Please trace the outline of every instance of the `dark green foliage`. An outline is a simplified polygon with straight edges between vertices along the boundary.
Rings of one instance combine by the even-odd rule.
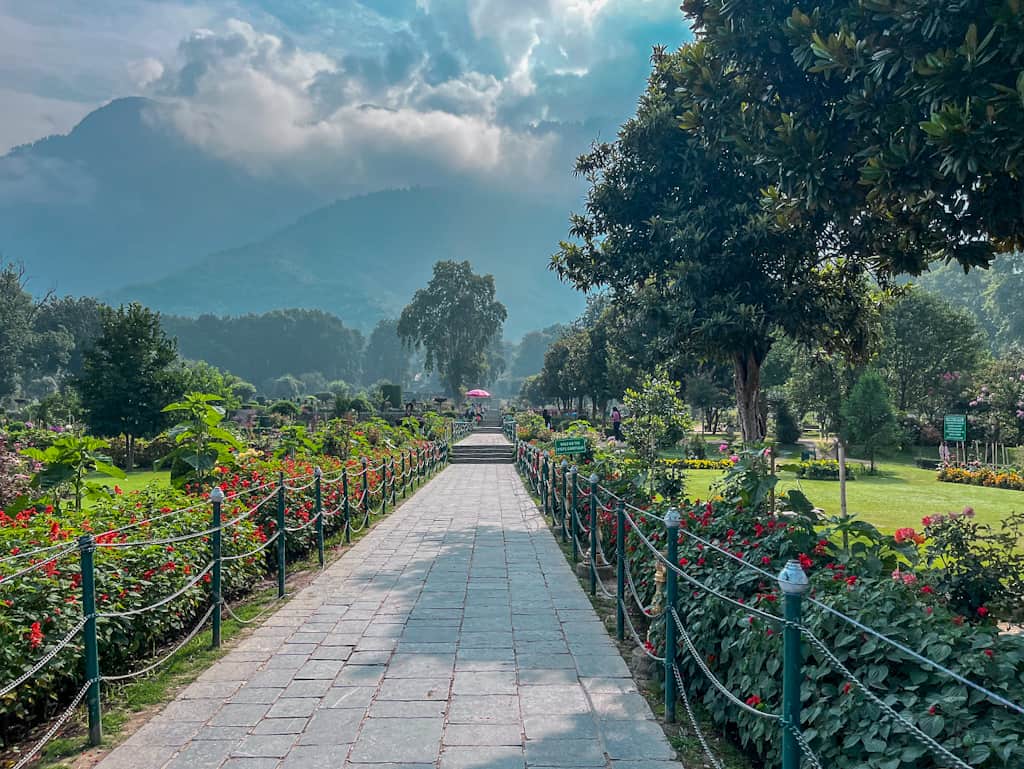
[[[866,371],[857,381],[843,405],[842,412],[843,423],[841,433],[844,440],[861,447],[868,453],[871,464],[871,472],[875,472],[875,458],[878,451],[895,446],[897,442],[897,423],[888,391],[881,376],[876,371]]]
[[[745,442],[762,440],[766,430],[759,403],[760,367],[780,331],[799,339],[816,340],[834,349],[860,351],[866,344],[870,313],[865,310],[867,290],[862,265],[853,260],[824,259],[818,229],[795,222],[783,230],[762,214],[763,189],[771,183],[771,173],[752,163],[738,143],[715,134],[721,123],[738,132],[742,119],[741,104],[760,101],[752,81],[732,77],[711,47],[697,42],[671,54],[659,49],[654,53],[654,69],[636,115],[623,126],[615,144],[601,144],[577,161],[576,172],[591,182],[585,214],[572,217],[571,234],[577,241],[564,243],[552,262],[560,275],[583,290],[607,284],[616,298],[648,318],[653,333],[646,346],[718,362],[733,367],[739,419]],[[705,120],[700,111],[709,94],[722,101]]]
[[[146,437],[159,432],[167,421],[162,408],[182,394],[182,382],[173,369],[177,359],[175,343],[162,332],[159,315],[136,303],[116,309],[103,308],[102,317],[102,331],[92,347],[84,354],[82,373],[75,381],[90,430],[101,436],[125,435],[128,445],[128,468],[133,464],[133,441],[137,436]]]
[[[221,369],[258,384],[289,374],[298,376],[308,372],[320,372],[327,380],[340,379],[359,382],[363,348],[362,333],[346,326],[337,316],[318,310],[288,309],[269,312],[261,315],[251,314],[234,317],[201,316],[197,318],[165,317],[162,322],[169,336],[176,337],[182,355],[189,359],[204,360]]]
[[[488,373],[490,366],[488,352],[493,342],[500,337],[501,327],[507,316],[504,305],[496,300],[494,278],[490,275],[475,275],[469,262],[442,261],[435,264],[433,275],[426,288],[419,289],[408,306],[402,311],[397,330],[404,343],[414,349],[425,350],[424,364],[427,371],[437,371],[443,380],[450,396],[458,397],[462,388],[476,386]]]
[[[402,401],[402,389],[400,385],[388,384],[384,384],[380,387],[382,399],[387,406],[391,408],[401,408],[403,404]]]
[[[775,435],[776,441],[783,444],[795,444],[799,439],[801,433],[799,425],[789,406],[788,401],[784,398],[779,398],[774,401]]]
[[[363,356],[362,373],[364,382],[369,383],[383,380],[401,385],[406,381],[409,368],[409,354],[398,335],[398,319],[381,319],[374,328],[368,339]]]

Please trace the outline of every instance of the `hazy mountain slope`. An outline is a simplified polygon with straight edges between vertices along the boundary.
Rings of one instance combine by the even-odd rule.
[[[180,137],[171,124],[166,106],[146,99],[128,98],[116,100],[88,115],[67,135],[50,137],[15,149],[0,159],[0,255],[25,263],[35,291],[57,288],[61,293],[97,292],[164,275],[206,253],[259,238],[326,201],[296,184],[276,179],[254,178],[238,167],[206,153]]]
[[[536,204],[477,189],[414,189],[387,191],[340,201],[301,218],[293,224],[259,242],[213,254],[158,281],[113,292],[109,297],[113,301],[138,300],[165,312],[187,315],[204,313],[235,314],[287,307],[321,308],[337,314],[348,324],[367,331],[383,315],[397,315],[415,290],[429,281],[433,263],[440,259],[470,260],[477,271],[495,274],[498,296],[510,309],[505,335],[518,338],[523,332],[574,318],[583,306],[583,296],[559,282],[547,268],[548,259],[567,230],[568,208]]]

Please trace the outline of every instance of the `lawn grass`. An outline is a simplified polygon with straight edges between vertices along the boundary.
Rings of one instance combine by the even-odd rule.
[[[859,472],[856,480],[847,484],[847,510],[884,531],[891,532],[900,527],[921,527],[921,518],[931,514],[959,511],[966,506],[974,507],[978,521],[996,526],[1011,513],[1024,510],[1024,492],[1019,491],[939,482],[934,470],[923,470],[901,462],[879,463],[879,474],[874,476]],[[797,479],[794,473],[782,470],[777,488],[779,492],[795,488],[801,490],[813,504],[824,510],[826,515],[839,514],[839,482],[821,480],[813,481]],[[689,470],[685,474],[687,495],[691,498],[707,499],[712,493],[710,486],[723,475],[717,470]]]

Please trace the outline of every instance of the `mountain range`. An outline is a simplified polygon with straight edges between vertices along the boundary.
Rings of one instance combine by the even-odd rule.
[[[477,272],[494,274],[498,296],[510,310],[504,334],[509,338],[577,316],[585,298],[559,281],[547,268],[549,256],[565,236],[571,201],[560,204],[476,185],[389,190],[363,195],[346,194],[344,182],[329,190],[311,188],[300,180],[253,175],[239,166],[204,151],[177,134],[166,105],[146,98],[118,99],[88,115],[69,133],[19,147],[0,158],[0,255],[24,264],[34,290],[96,295],[110,302],[140,301],[160,311],[182,315],[233,315],[289,307],[319,308],[335,313],[353,327],[369,330],[380,317],[397,315],[416,289],[425,285],[438,259],[470,260]]]

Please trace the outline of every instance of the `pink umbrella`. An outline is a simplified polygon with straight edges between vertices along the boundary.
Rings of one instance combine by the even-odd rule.
[[[487,391],[483,389],[474,389],[467,392],[465,396],[472,398],[488,398],[492,395]]]

